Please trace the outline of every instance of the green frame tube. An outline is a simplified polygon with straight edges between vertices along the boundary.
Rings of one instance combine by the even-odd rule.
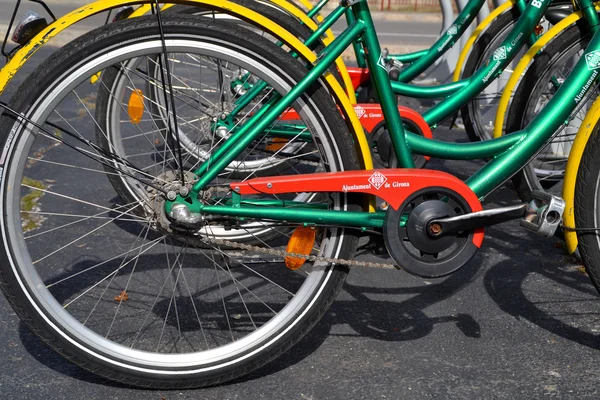
[[[415,98],[443,98],[454,94],[464,87],[468,86],[470,82],[470,77],[456,82],[432,86],[420,86],[393,81],[391,81],[392,90],[395,94]]]
[[[307,16],[311,18],[312,18],[319,13],[324,6],[330,1],[328,0],[320,0],[314,7],[307,12]]]
[[[429,51],[429,49],[425,49],[418,51],[409,53],[401,54],[389,54],[387,57],[388,60],[396,60],[406,64],[412,63],[416,61],[426,55]]]
[[[350,26],[319,54],[318,61],[302,80],[280,99],[279,96],[273,96],[268,102],[239,129],[234,132],[229,139],[212,154],[209,159],[204,161],[195,172],[200,178],[192,187],[191,193],[196,195],[207,185],[248,146],[251,142],[260,136],[278,117],[320,77],[339,56],[365,29],[365,22],[357,21],[354,25]]]
[[[352,45],[355,55],[358,67],[362,68],[366,68],[367,65],[364,51],[361,45],[356,40]],[[348,27],[357,21],[353,13],[351,8],[346,7],[345,14]]]
[[[308,207],[306,208],[292,207],[288,208],[282,207],[256,207],[252,206],[248,207],[214,206],[200,206],[199,211],[203,213],[236,217],[243,218],[256,218],[289,221],[308,224],[330,224],[363,228],[381,228],[385,220],[385,212],[366,213],[366,212],[354,211],[322,210]]]
[[[457,40],[461,37],[471,23],[477,16],[478,12],[482,7],[486,0],[470,0],[459,14],[452,25],[446,30],[430,48],[426,54],[401,71],[398,78],[398,82],[409,82],[418,76],[428,68],[448,50],[452,47]]]
[[[273,96],[242,128],[237,131],[206,161],[195,172],[200,178],[191,191],[193,198],[225,167],[239,155],[249,143],[257,137],[324,72],[344,50],[359,36],[368,50],[366,60],[371,71],[377,92],[382,102],[382,107],[401,167],[412,167],[412,152],[450,159],[468,159],[494,157],[465,182],[481,199],[522,168],[567,120],[600,75],[600,63],[589,65],[587,54],[600,54],[600,35],[597,24],[591,27],[594,34],[588,46],[572,72],[547,105],[524,130],[489,141],[476,143],[446,143],[421,137],[404,131],[386,70],[382,65],[382,56],[366,1],[362,0],[351,6],[357,21],[320,54],[318,60],[305,77],[285,96]],[[292,207],[278,206],[277,202],[246,201],[234,193],[232,205],[205,206],[198,202],[192,204],[191,211],[242,218],[258,218],[290,221],[308,224],[330,224],[366,228],[378,228],[382,226],[385,213],[352,212],[320,209],[318,204],[304,207],[294,202]],[[497,71],[499,62],[492,57],[489,65],[477,72],[473,79],[477,81],[486,76],[490,79]],[[523,16],[527,19],[539,18],[547,6],[542,1],[537,11],[531,9],[532,1],[525,10]],[[511,43],[516,47],[527,39],[527,33],[509,35],[503,44]],[[591,0],[581,0],[582,7],[591,4]],[[168,211],[174,202],[166,202]],[[175,202],[185,200],[179,197]]]
[[[477,70],[469,79],[469,84],[465,86],[430,109],[423,113],[423,117],[430,126],[436,125],[452,115],[470,100],[478,94],[490,84],[498,77],[516,55],[543,16],[549,5],[551,0],[536,0],[528,3],[514,27],[508,34],[505,39],[489,58],[488,62]]]

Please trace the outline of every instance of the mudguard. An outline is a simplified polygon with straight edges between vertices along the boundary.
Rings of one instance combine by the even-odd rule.
[[[564,234],[567,250],[569,254],[574,253],[578,245],[578,240],[576,232],[568,229],[575,227],[574,192],[580,163],[585,148],[593,130],[600,118],[600,98],[597,98],[588,111],[578,131],[572,146],[567,163],[565,173],[562,196],[566,203],[563,215]]]

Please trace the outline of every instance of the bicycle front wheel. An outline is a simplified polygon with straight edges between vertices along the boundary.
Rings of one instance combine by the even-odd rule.
[[[179,125],[207,135],[216,150],[224,140],[203,117],[213,121],[214,108],[241,71],[268,83],[259,100],[287,93],[307,71],[282,49],[241,27],[203,18],[163,16],[164,43],[154,16],[118,22],[92,32],[64,47],[37,69],[20,88],[10,104],[23,118],[4,114],[0,123],[3,153],[0,161],[1,233],[4,246],[0,252],[2,289],[15,311],[46,343],[78,365],[111,379],[142,387],[179,388],[217,384],[249,372],[276,357],[300,339],[317,322],[334,299],[347,273],[347,268],[321,261],[309,262],[294,272],[268,250],[284,250],[293,224],[283,221],[247,220],[215,221],[189,236],[175,235],[164,227],[160,198],[168,185],[181,184],[176,149],[170,148],[160,127],[143,91],[147,84],[166,89],[166,83],[150,72],[152,66],[173,71],[173,102],[168,109],[182,111]],[[272,153],[283,162],[292,157],[286,174],[358,169],[358,163],[345,124],[323,85],[318,82],[292,105],[301,120],[302,133],[309,133],[312,140],[297,142],[291,136]],[[313,255],[350,258],[356,246],[356,236],[340,227],[316,227]],[[359,206],[346,194],[293,193],[288,197],[297,206],[307,204],[321,209],[356,210]],[[224,170],[201,196],[203,201],[221,205],[228,200],[227,183],[231,182],[230,171]],[[250,246],[231,249],[218,242],[228,232],[237,232],[241,239],[253,237],[263,249]],[[114,101],[109,123],[99,123],[94,108],[107,95]],[[256,100],[241,114],[240,125],[266,103]],[[97,134],[120,139],[109,146],[96,145]],[[105,85],[114,71],[122,75],[118,87]],[[281,197],[260,195],[261,200],[282,201]],[[195,118],[181,110],[188,107],[196,110]],[[301,150],[286,152],[287,146],[301,145]],[[252,155],[252,145],[238,160]],[[118,135],[104,131],[120,126]],[[184,162],[184,168],[189,172],[195,167]],[[245,179],[253,177],[253,171],[246,171]],[[263,140],[273,140],[266,132]]]

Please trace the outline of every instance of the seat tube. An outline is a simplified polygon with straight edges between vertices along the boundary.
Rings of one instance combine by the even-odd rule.
[[[414,164],[411,151],[406,139],[406,135],[397,106],[397,101],[392,89],[385,62],[385,58],[382,54],[381,49],[376,33],[374,25],[366,0],[354,0],[351,7],[355,17],[360,20],[365,24],[365,29],[361,38],[373,85],[380,100],[382,109],[388,129],[400,167],[409,168],[414,168]]]

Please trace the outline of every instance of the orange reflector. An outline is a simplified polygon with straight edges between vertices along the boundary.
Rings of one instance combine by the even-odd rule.
[[[137,89],[132,92],[128,104],[128,114],[132,123],[138,125],[141,120],[144,110],[143,94],[141,90]]]
[[[271,151],[275,151],[273,152],[280,150],[284,145],[288,143],[288,140],[283,138],[274,138],[271,143],[266,146],[266,150]]]
[[[291,236],[287,246],[286,251],[290,253],[295,253],[305,255],[309,255],[314,246],[316,234],[316,229],[309,227],[297,227]],[[299,269],[306,261],[307,259],[287,256],[285,259],[285,264],[289,269],[294,270]]]
[[[543,33],[544,29],[542,25],[538,25],[534,28],[534,32],[536,36],[540,36]]]

